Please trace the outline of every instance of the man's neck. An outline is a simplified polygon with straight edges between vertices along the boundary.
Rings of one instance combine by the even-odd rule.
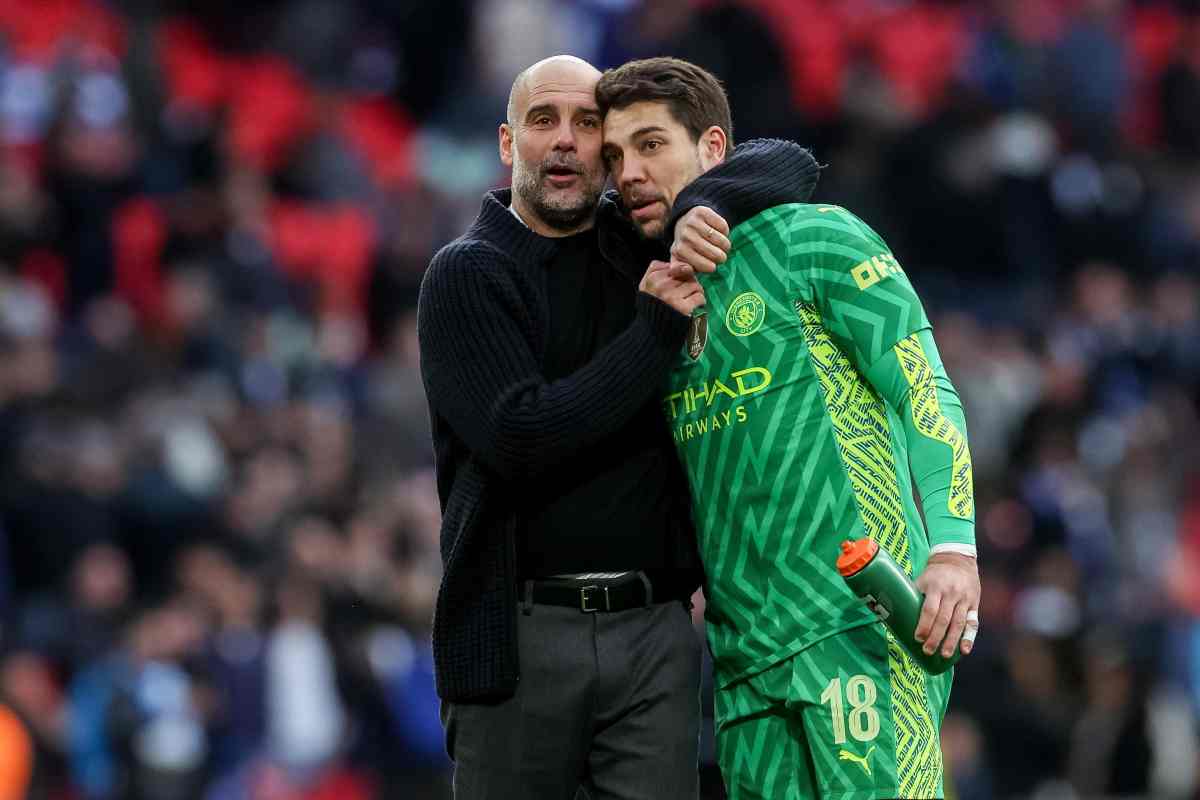
[[[511,213],[528,228],[538,235],[549,238],[564,238],[588,230],[594,226],[595,218],[594,212],[580,225],[574,228],[565,230],[552,227],[545,223],[522,202],[514,192],[510,208]]]

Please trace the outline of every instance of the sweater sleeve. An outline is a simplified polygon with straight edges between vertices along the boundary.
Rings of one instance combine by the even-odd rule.
[[[497,266],[502,256],[484,245],[462,243],[444,248],[433,261],[423,282],[418,307],[418,332],[422,373],[432,414],[442,417],[476,457],[506,480],[527,478],[566,464],[579,449],[619,430],[658,390],[686,335],[689,318],[644,292],[637,295],[636,312],[630,326],[595,355],[586,365],[565,378],[547,382],[525,334],[529,312],[511,279]]]
[[[676,199],[664,235],[667,241],[673,240],[675,224],[690,209],[699,206],[709,207],[725,219],[731,230],[766,209],[783,204],[808,202],[816,186],[821,168],[808,150],[793,142],[776,139],[755,139],[738,146],[727,160],[701,175],[685,188]]]

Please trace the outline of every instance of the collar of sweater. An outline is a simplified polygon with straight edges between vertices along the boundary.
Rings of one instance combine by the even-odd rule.
[[[562,240],[543,236],[534,232],[511,212],[512,192],[510,188],[491,190],[484,197],[479,215],[466,238],[474,238],[488,243],[511,256],[518,264],[543,264],[555,255]],[[614,193],[609,192],[600,198],[596,219],[596,224],[601,250],[609,261],[623,269],[631,255],[632,240],[636,240],[636,234],[613,198]]]
[[[555,255],[558,243],[556,239],[539,235],[514,216],[510,209],[512,194],[511,189],[490,190],[484,197],[480,213],[468,236],[488,243],[508,254],[519,263],[543,263]]]

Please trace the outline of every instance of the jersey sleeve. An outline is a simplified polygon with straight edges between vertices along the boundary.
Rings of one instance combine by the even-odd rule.
[[[796,302],[814,307],[832,337],[863,374],[899,341],[930,325],[925,312],[906,274],[881,237],[855,215],[837,206],[796,206],[796,215],[790,223],[789,253],[791,292]]]
[[[925,311],[905,272],[882,238],[855,215],[837,206],[800,206],[790,226],[789,259],[792,297],[816,312],[830,336],[899,419],[904,428],[910,466],[926,518],[931,545],[975,545],[972,469],[961,402],[942,365]]]
[[[922,505],[932,545],[974,545],[974,504],[972,463],[966,433],[965,417],[960,399],[944,368],[930,329],[924,328],[897,343],[864,373],[869,383],[896,413],[904,427],[911,471]]]

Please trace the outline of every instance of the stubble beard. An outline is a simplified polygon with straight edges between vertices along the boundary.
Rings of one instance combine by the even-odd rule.
[[[547,226],[559,231],[573,231],[584,225],[594,214],[604,185],[585,170],[580,170],[578,194],[573,197],[568,194],[553,196],[544,183],[549,163],[532,166],[514,161],[512,179],[513,195],[520,197],[533,214]]]
[[[623,202],[631,209],[648,199],[660,200],[665,206],[663,216],[649,222],[644,225],[634,222],[633,226],[643,239],[650,241],[660,240],[665,232],[666,224],[672,213],[673,204],[667,204],[665,196],[660,194],[650,198],[643,198],[635,194],[628,198],[623,198]],[[694,159],[692,174],[684,184],[680,191],[705,172],[702,161],[697,153]]]

